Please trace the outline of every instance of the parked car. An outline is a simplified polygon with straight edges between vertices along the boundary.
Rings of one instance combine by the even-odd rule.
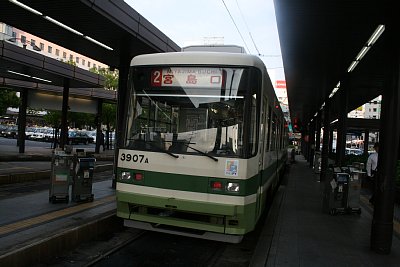
[[[68,144],[84,144],[93,143],[94,141],[93,137],[90,137],[86,132],[82,131],[69,131],[68,134]]]
[[[361,155],[363,154],[363,150],[362,149],[350,148],[346,148],[345,153],[347,155]]]
[[[18,134],[18,126],[12,125],[14,126],[7,126],[7,128],[3,130],[2,131],[2,136],[4,137],[11,138],[15,138],[13,139],[17,138]]]

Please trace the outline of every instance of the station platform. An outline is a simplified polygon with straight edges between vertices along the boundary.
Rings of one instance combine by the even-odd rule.
[[[334,216],[322,212],[322,199],[323,185],[319,183],[319,178],[300,154],[296,159],[296,163],[289,165],[282,184],[277,192],[268,215],[262,223],[262,230],[249,266],[386,266],[399,266],[400,256],[399,223],[395,221],[392,250],[390,255],[380,255],[370,250],[370,236],[373,208],[368,202],[366,196],[361,197],[361,214],[338,215]],[[0,266],[28,266],[38,262],[40,258],[59,253],[59,251],[74,248],[81,242],[95,238],[98,234],[123,224],[115,216],[116,211],[115,192],[110,179],[93,183],[94,201],[85,203],[59,203],[53,204],[48,201],[49,191],[45,190],[19,196],[0,198]],[[400,209],[396,206],[395,212]]]
[[[250,266],[305,266],[309,267],[348,266],[400,266],[400,242],[399,238],[400,230],[399,223],[394,220],[394,230],[391,253],[387,255],[380,255],[370,250],[370,236],[373,211],[373,207],[369,204],[365,195],[361,195],[361,207],[362,211],[360,215],[356,214],[330,215],[322,212],[323,186],[319,181],[319,175],[315,174],[301,154],[296,157],[296,163],[289,166],[283,183],[278,190],[264,226]],[[396,204],[396,210],[400,209]]]

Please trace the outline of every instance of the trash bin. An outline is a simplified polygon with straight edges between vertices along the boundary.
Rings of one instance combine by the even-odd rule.
[[[327,173],[327,178],[325,184],[324,196],[323,203],[323,210],[329,214],[334,215],[340,213],[348,213],[348,195],[350,175],[347,173],[341,171],[341,168],[336,168],[334,169],[330,168]]]
[[[315,151],[314,154],[314,166],[313,166],[315,174],[316,173],[320,173],[321,169],[321,163],[322,159],[321,156],[321,152],[319,151]]]
[[[351,212],[361,214],[360,199],[362,181],[366,176],[366,172],[360,170],[355,168],[350,168],[350,178],[349,182],[348,199],[348,212]]]
[[[71,171],[73,160],[73,155],[69,154],[62,150],[56,149],[52,152],[51,169],[50,185],[49,196],[49,202],[55,203],[60,201],[68,203],[69,201],[69,187],[71,179]]]
[[[96,159],[93,157],[84,157],[78,153],[78,155],[75,155],[74,162],[74,175],[72,187],[72,200],[76,202],[87,201],[93,201],[94,197],[92,193],[93,176],[94,172],[94,166]]]

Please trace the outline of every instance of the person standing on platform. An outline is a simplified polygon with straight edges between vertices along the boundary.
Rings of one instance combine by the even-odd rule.
[[[374,144],[374,146],[375,152],[371,154],[368,158],[366,167],[368,179],[370,183],[371,187],[371,193],[372,193],[370,198],[369,201],[371,204],[374,204],[374,199],[377,186],[377,179],[376,175],[378,163],[379,144],[378,142]]]
[[[100,142],[99,148],[100,150],[101,146],[103,147],[103,151],[105,151],[105,136],[103,132],[101,130],[100,133],[100,138],[99,142]]]

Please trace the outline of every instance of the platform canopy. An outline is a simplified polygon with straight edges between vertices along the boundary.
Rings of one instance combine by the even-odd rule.
[[[175,51],[180,51],[180,47],[131,7],[122,0],[59,0],[55,1],[47,0],[21,0],[17,1],[9,0],[2,0],[0,4],[1,16],[0,21],[76,52],[101,62],[113,68],[119,68],[122,60],[126,64],[134,55],[149,53]]]
[[[383,76],[385,68],[384,59],[383,38],[379,38],[359,62],[355,69],[349,73],[348,69],[359,54],[379,25],[383,24],[385,1],[367,0],[274,0],[286,81],[291,118],[297,118],[300,124],[307,124],[328,98],[334,88],[348,73],[349,81],[348,112],[360,106],[381,94],[383,85]],[[340,100],[336,93],[333,97],[333,106],[337,107]],[[338,109],[332,109],[332,121],[337,117]]]

